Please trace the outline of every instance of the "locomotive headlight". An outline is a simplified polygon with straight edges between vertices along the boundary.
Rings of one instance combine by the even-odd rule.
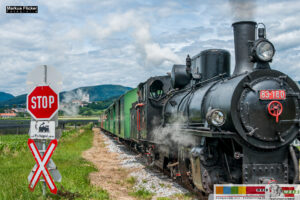
[[[221,110],[217,109],[213,109],[211,110],[207,113],[206,118],[208,123],[214,126],[221,126],[225,123],[226,119],[226,116],[225,115]]]
[[[267,40],[263,39],[263,40],[258,41],[254,49],[256,58],[260,60],[261,61],[267,62],[271,61],[275,53],[275,49],[272,43]]]

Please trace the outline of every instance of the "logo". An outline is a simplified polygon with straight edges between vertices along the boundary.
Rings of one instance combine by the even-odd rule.
[[[278,184],[275,180],[271,180],[268,184],[214,184],[214,200],[235,199],[239,199],[239,200],[243,199],[268,200],[281,200],[285,199],[292,200],[300,199],[300,185],[292,184]]]
[[[6,6],[6,13],[38,13],[38,6]]]
[[[273,182],[274,183],[269,183],[271,184],[266,185],[265,190],[265,199],[272,199],[280,197],[285,197],[284,192],[283,194],[283,190],[278,184]]]

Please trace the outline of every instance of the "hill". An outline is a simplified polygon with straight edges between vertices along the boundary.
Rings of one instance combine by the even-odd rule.
[[[2,92],[0,92],[0,102],[9,100],[13,98],[14,98],[14,96],[8,93]]]
[[[132,88],[119,85],[100,85],[96,86],[92,86],[84,87],[77,88],[73,90],[65,92],[61,92],[60,97],[63,102],[67,95],[68,96],[72,96],[79,97],[83,95],[84,94],[89,94],[90,100],[90,101],[94,102],[95,101],[102,101],[107,100],[111,98],[119,96],[123,94],[132,89]]]
[[[109,107],[119,96],[115,96],[117,97],[112,97],[106,100],[102,101],[95,102],[91,103],[86,106],[82,107],[79,108],[78,114],[81,115],[91,116],[92,115],[98,115],[102,113],[102,109],[103,110]]]
[[[60,93],[60,100],[65,102],[69,102],[71,100],[76,99],[81,100],[83,94],[88,94],[90,98],[90,101],[104,101],[108,100],[110,103],[112,98],[113,99],[125,93],[132,88],[119,85],[98,85],[96,86],[81,87],[70,91],[65,91]],[[0,101],[0,107],[10,107],[14,105],[25,105],[26,101],[26,94],[23,94],[4,101]]]
[[[24,94],[22,95],[20,95],[8,100],[1,102],[0,103],[0,108],[1,106],[5,106],[8,105],[6,106],[18,105],[25,104],[26,102],[26,96],[28,95]]]

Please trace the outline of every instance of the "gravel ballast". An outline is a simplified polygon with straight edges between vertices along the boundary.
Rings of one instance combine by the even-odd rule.
[[[135,169],[128,175],[136,178],[136,182],[134,188],[135,190],[144,189],[154,194],[154,198],[157,197],[169,197],[175,195],[188,193],[188,191],[177,183],[172,181],[169,177],[165,175],[161,172],[154,168],[148,169],[145,165],[144,159],[139,155],[129,150],[129,148],[120,143],[112,137],[106,135],[102,133],[100,133],[104,135],[106,147],[110,152],[117,153],[120,160],[121,166],[128,169]]]

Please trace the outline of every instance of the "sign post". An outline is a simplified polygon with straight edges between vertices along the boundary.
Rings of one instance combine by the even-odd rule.
[[[52,160],[51,157],[57,145],[57,140],[60,136],[56,132],[59,105],[59,91],[62,82],[60,79],[60,75],[52,68],[45,65],[35,69],[29,74],[27,84],[30,86],[26,104],[28,112],[32,117],[29,134],[28,145],[36,161],[36,163],[28,177],[29,185],[29,189],[33,191],[42,174],[43,190],[43,195],[46,195],[46,183],[51,191],[49,192],[56,194],[57,190],[54,181],[61,182],[61,176],[56,166]]]

